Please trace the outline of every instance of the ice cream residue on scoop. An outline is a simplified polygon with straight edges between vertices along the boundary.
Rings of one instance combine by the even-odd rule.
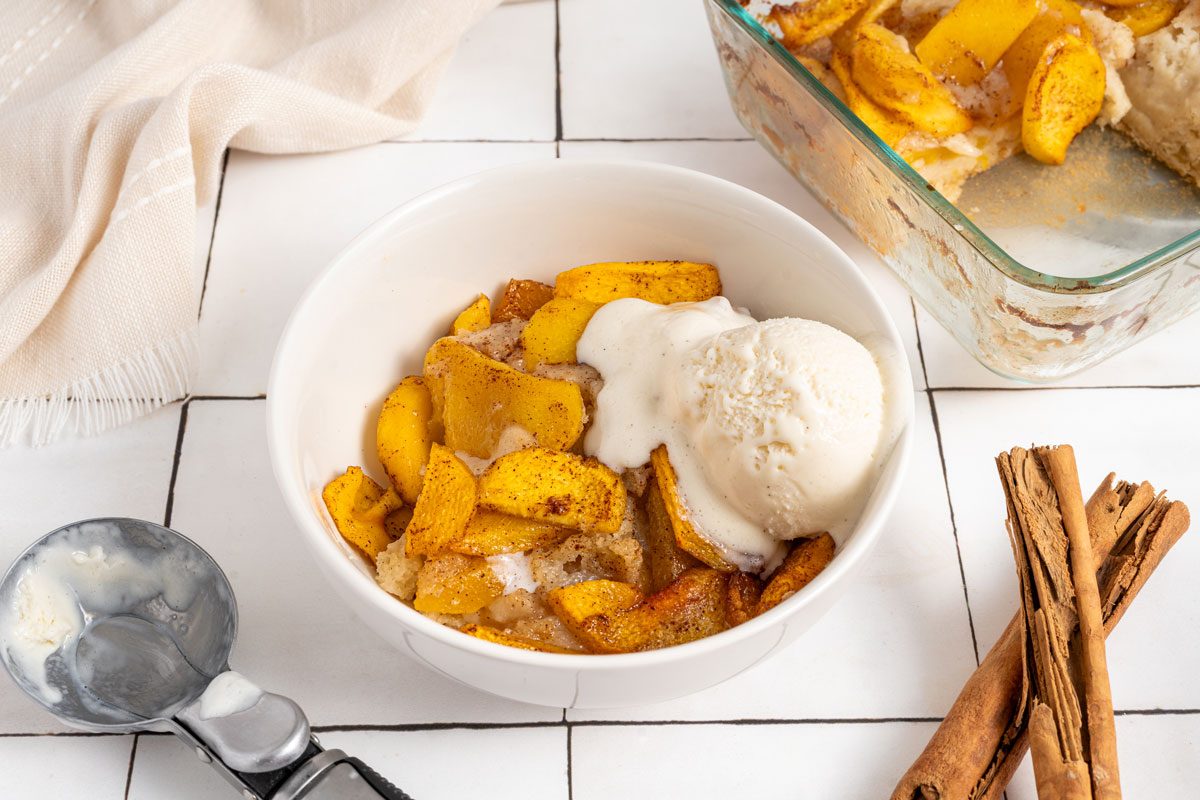
[[[199,699],[198,717],[203,720],[226,717],[252,708],[263,695],[263,691],[255,684],[236,671],[228,670],[217,675],[210,683]]]
[[[43,544],[22,565],[17,583],[8,601],[0,605],[0,653],[43,702],[53,705],[62,701],[62,692],[50,678],[49,668],[52,661],[76,683],[80,683],[70,650],[93,616],[121,612],[151,598],[161,597],[170,609],[188,608],[200,586],[189,553],[170,551],[138,558],[125,547],[120,526],[108,521],[90,521],[62,530],[51,542]]]
[[[643,466],[656,446],[665,444],[694,524],[741,570],[759,572],[772,568],[781,556],[784,540],[828,530],[839,542],[857,520],[891,437],[886,429],[885,390],[875,355],[852,337],[823,323],[791,317],[760,322],[733,309],[728,300],[719,296],[703,302],[663,306],[635,299],[616,300],[602,307],[591,320],[577,346],[578,359],[598,369],[605,382],[596,400],[595,420],[585,440],[585,451],[617,470]]]

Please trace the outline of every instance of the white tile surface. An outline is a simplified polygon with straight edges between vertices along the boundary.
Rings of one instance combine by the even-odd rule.
[[[567,736],[565,726],[536,728],[476,730],[429,730],[402,732],[355,731],[322,733],[321,740],[326,747],[338,747],[363,760],[418,800],[456,800],[475,797],[495,800],[567,800],[566,756]]]
[[[277,492],[268,461],[263,401],[193,401],[190,406],[181,466],[176,486],[172,526],[209,550],[228,575],[237,596],[240,611],[238,643],[231,659],[233,666],[266,688],[288,695],[300,703],[314,725],[381,724],[440,722],[506,722],[561,719],[561,710],[523,705],[486,695],[438,676],[399,654],[364,625],[321,578],[307,550],[299,542]]]
[[[1200,352],[1194,344],[1200,340],[1200,314],[1193,314],[1094,367],[1055,383],[1064,386],[1151,386],[1200,385]],[[931,387],[1026,387],[1026,383],[1002,378],[983,367],[923,308],[919,306],[918,319]]]
[[[1196,503],[1200,486],[1200,462],[1195,458],[1199,389],[1067,389],[1000,392],[939,392],[935,395],[970,601],[981,651],[991,646],[1017,608],[1016,574],[1004,523],[1004,501],[993,458],[1014,445],[1070,443],[1074,446],[1085,499],[1111,469],[1125,480],[1147,480],[1174,498]],[[1195,576],[1200,569],[1200,536],[1193,530],[1169,553],[1109,640],[1108,652],[1114,701],[1118,709],[1200,708],[1200,636],[1200,605],[1192,601]]]
[[[699,694],[660,704],[627,709],[568,711],[569,719],[672,720],[940,717],[976,666],[935,437],[923,393],[916,398],[917,439],[908,481],[886,532],[857,581],[823,619],[787,649],[732,680]],[[937,669],[929,668],[930,653],[937,653]]]
[[[924,393],[917,393],[918,445],[908,487],[882,543],[845,600],[789,650],[724,686],[661,706],[589,714],[621,724],[577,724],[569,741],[564,727],[326,732],[321,739],[363,757],[418,798],[566,798],[570,763],[572,797],[884,798],[935,728],[933,722],[638,726],[637,721],[941,716],[975,663],[935,434]],[[561,23],[562,123],[566,139],[747,139],[729,107],[701,4],[695,0],[536,0],[501,7],[466,36],[422,127],[406,141],[328,155],[279,157],[231,154],[216,232],[202,323],[203,360],[199,394],[256,394],[265,390],[269,360],[286,316],[308,282],[354,235],[397,204],[449,180],[498,164],[554,156],[556,119],[555,6]],[[321,580],[307,552],[296,545],[267,463],[261,402],[192,402],[175,497],[174,525],[210,548],[230,574],[241,602],[242,628],[233,662],[266,686],[294,695],[318,725],[556,722],[562,711],[524,706],[463,689],[406,660],[364,627]],[[932,386],[983,387],[989,391],[934,393],[979,647],[985,650],[1015,609],[1015,582],[992,457],[1003,448],[1036,440],[1074,443],[1088,491],[1110,467],[1199,503],[1200,390],[990,391],[1012,385],[979,367],[924,311],[919,312],[920,340]],[[0,450],[0,561],[6,562],[36,536],[67,521],[106,513],[163,518],[180,410],[178,404],[104,437],[37,450]],[[1169,556],[1109,643],[1114,695],[1122,708],[1200,708],[1200,607],[1191,599],[1200,553],[1195,531]],[[739,182],[792,208],[836,241],[867,273],[902,331],[919,389],[923,385],[909,295],[884,266],[755,143],[747,141],[566,141],[562,157],[624,157],[680,164]],[[121,800],[130,751],[129,737],[0,737],[0,797]],[[1192,798],[1200,769],[1200,714],[1118,717],[1124,796],[1162,800]],[[1200,314],[1066,383],[1087,386],[1200,384]],[[228,786],[170,737],[141,737],[129,798],[186,800],[229,796]],[[0,678],[0,733],[50,733],[63,728]],[[194,265],[198,282],[207,262],[215,208],[211,202],[197,213]],[[1009,800],[1035,800],[1028,759],[1008,791]],[[535,140],[524,144],[419,140]]]
[[[387,779],[418,800],[458,800],[462,798],[486,797],[490,800],[567,800],[566,729],[560,726],[541,728],[468,730],[366,731],[319,733],[320,739],[325,748],[339,748],[361,759]],[[205,800],[232,795],[226,783],[209,767],[202,764],[173,737],[144,737],[140,740],[128,800]]]
[[[1118,716],[1116,722],[1120,776],[1123,796],[1132,800],[1190,800],[1196,796],[1195,779],[1200,773],[1200,714],[1175,716]],[[1037,800],[1030,758],[1026,758],[1007,790],[1008,800]]]
[[[421,193],[459,177],[502,164],[555,155],[553,144],[386,143],[333,154],[275,157],[233,152],[228,164],[200,329],[202,346],[201,371],[196,393],[252,395],[265,391],[269,365],[279,335],[291,310],[310,281],[354,236],[385,213]]]
[[[744,138],[748,136],[734,115],[728,101],[702,3],[692,0],[565,0],[560,3],[563,136],[569,139],[616,138]]]
[[[1157,800],[1185,800],[1196,796],[1196,776],[1200,775],[1200,714],[1179,716],[1119,716],[1116,722],[1123,795],[1129,798],[1153,798]],[[1028,800],[1033,800],[1033,795],[1027,795]],[[1011,795],[1009,800],[1019,800]]]
[[[178,425],[180,405],[173,404],[129,425],[97,437],[66,442],[39,449],[18,448],[0,449],[0,545],[0,569],[4,569],[30,543],[42,535],[71,522],[102,516],[132,516],[162,522]],[[0,671],[0,733],[28,733],[66,729],[27,697]],[[0,740],[0,753],[4,752],[4,740]]]
[[[0,740],[0,797],[11,800],[123,800],[132,742],[132,736],[57,736],[53,737],[13,737]]]
[[[755,798],[759,800],[813,800],[885,798],[935,727],[933,723],[896,723],[775,725],[763,726],[711,725],[620,727],[576,727],[572,732],[573,800],[605,800],[616,797],[641,798],[687,798],[691,800],[725,800],[729,798]]]
[[[422,140],[452,139],[457,140],[554,140],[556,124],[555,95],[555,4],[553,0],[536,1],[504,5],[489,14],[467,33],[442,79],[429,111],[417,130],[407,138]]]
[[[154,800],[169,797],[173,800],[208,800],[215,798],[238,796],[211,766],[200,762],[196,756],[174,736],[155,735],[139,737],[133,770],[129,780],[128,800]]]
[[[794,211],[836,243],[863,271],[878,293],[897,326],[904,342],[915,384],[923,388],[924,379],[917,347],[917,336],[910,296],[907,290],[877,256],[838,220],[756,142],[684,142],[678,141],[644,142],[563,142],[561,149],[562,158],[605,158],[645,160],[681,166],[714,175],[744,186],[770,198]]]

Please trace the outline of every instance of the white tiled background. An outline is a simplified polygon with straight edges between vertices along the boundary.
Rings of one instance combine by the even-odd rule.
[[[201,542],[224,565],[239,596],[243,622],[233,665],[303,704],[325,743],[359,754],[419,800],[468,797],[596,800],[607,797],[885,798],[1015,608],[1015,581],[992,456],[1004,448],[1033,441],[1074,443],[1087,489],[1113,468],[1200,504],[1200,314],[1055,389],[1011,385],[978,367],[864,248],[742,131],[729,109],[699,0],[536,0],[499,9],[467,36],[424,127],[410,139],[324,156],[280,157],[230,153],[219,198],[198,215],[197,272],[207,281],[200,315],[204,358],[196,396],[104,437],[41,449],[0,451],[0,562],[7,563],[27,541],[67,521],[111,513],[162,520]],[[884,540],[847,598],[792,648],[725,685],[667,704],[608,712],[577,712],[520,705],[463,688],[402,658],[363,627],[323,581],[296,542],[268,468],[263,421],[267,368],[282,324],[306,283],[352,236],[389,209],[431,187],[490,166],[524,160],[597,156],[647,159],[684,165],[740,182],[789,206],[831,236],[866,270],[903,332],[916,379],[917,445],[909,482]],[[1192,533],[1170,555],[1110,641],[1125,796],[1138,800],[1194,797],[1200,773],[1200,614],[1194,576],[1200,568],[1200,534]],[[72,735],[2,681],[0,685],[0,798],[180,799],[232,797],[227,787],[171,738]],[[1007,793],[1011,800],[1033,800],[1028,764]]]

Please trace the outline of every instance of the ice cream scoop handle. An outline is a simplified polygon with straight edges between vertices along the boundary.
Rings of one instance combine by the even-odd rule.
[[[359,759],[355,757],[348,757],[343,763],[353,766],[367,783],[385,800],[413,800],[409,795],[394,785]]]
[[[389,782],[359,759],[349,756],[339,749],[322,751],[300,764],[288,779],[270,795],[270,800],[381,800],[413,800],[410,796]]]

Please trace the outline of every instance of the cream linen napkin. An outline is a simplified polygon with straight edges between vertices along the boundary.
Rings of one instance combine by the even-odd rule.
[[[195,365],[198,288],[193,264],[196,204],[213,196],[226,146],[266,153],[316,152],[358,146],[402,134],[414,128],[459,37],[499,0],[50,0],[6,3],[0,11],[0,446],[25,440],[39,445],[71,434],[91,434],[131,420],[188,392]]]

